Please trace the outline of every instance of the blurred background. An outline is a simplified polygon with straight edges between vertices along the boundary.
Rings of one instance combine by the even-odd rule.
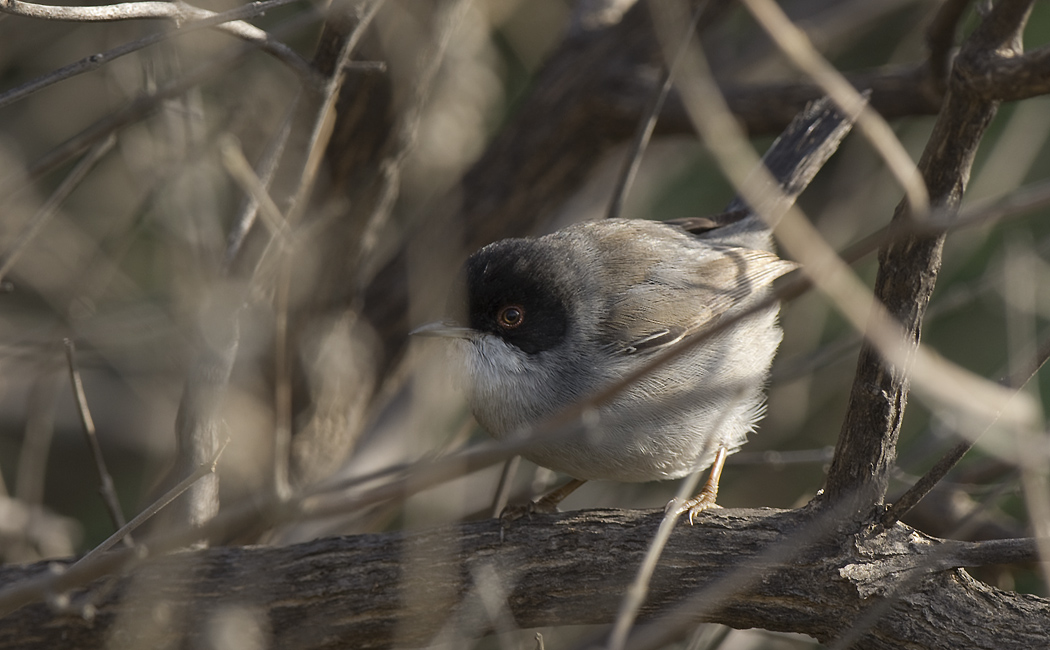
[[[217,429],[230,439],[218,465],[221,504],[273,489],[274,430],[287,420],[291,428],[290,480],[297,488],[349,478],[486,440],[448,379],[443,349],[433,341],[405,341],[408,329],[440,317],[452,270],[473,247],[503,236],[546,232],[573,221],[603,217],[638,114],[626,108],[600,136],[562,126],[576,105],[546,104],[549,114],[538,113],[537,93],[549,91],[550,59],[606,28],[580,20],[582,0],[504,0],[434,3],[388,0],[373,18],[348,72],[332,137],[309,201],[292,208],[308,146],[311,79],[295,66],[211,28],[173,36],[170,21],[154,20],[83,24],[0,15],[0,255],[5,285],[0,300],[0,548],[3,562],[26,562],[87,551],[113,532],[73,396],[64,340],[73,340],[87,400],[123,512],[129,519],[159,493],[176,457],[176,414],[203,347],[235,318],[240,332],[229,385],[218,388]],[[722,506],[793,508],[807,503],[822,486],[846,407],[860,339],[822,297],[811,292],[782,308],[785,337],[771,380],[767,416],[749,443],[728,461],[718,497]],[[991,380],[1031,361],[1050,319],[1050,209],[1000,224],[950,233],[922,340],[951,360]],[[883,2],[789,0],[781,3],[841,71],[920,63],[928,55],[924,31],[940,3],[927,0]],[[1017,468],[979,445],[905,521],[932,535],[970,540],[1026,536],[1034,530]],[[662,126],[643,160],[622,216],[660,220],[718,213],[734,194],[687,125]],[[902,194],[868,143],[852,134],[799,203],[832,245],[840,249],[886,224]],[[1050,179],[1050,97],[1003,105],[978,152],[964,206]],[[395,504],[327,520],[284,526],[263,539],[287,543],[324,535],[415,528],[489,515],[502,468],[493,466]],[[739,7],[729,7],[700,35],[716,73],[726,85],[790,83],[800,79]],[[228,161],[239,153],[259,171],[287,125],[291,132],[270,187],[279,210],[303,213],[287,226],[294,243],[276,256],[262,215],[241,242],[235,238],[249,202]],[[910,400],[889,497],[900,494],[958,441],[953,416]],[[252,19],[309,62],[330,43],[322,5],[297,1]],[[634,485],[593,482],[573,494],[561,508],[662,508],[676,490],[675,483]],[[566,152],[542,170],[526,155],[507,156],[509,132],[538,122],[586,138],[587,157]],[[171,37],[34,92],[13,96],[21,86],[82,59],[155,34]],[[977,577],[1001,588],[1049,595],[1033,565],[975,570]],[[936,117],[919,110],[891,121],[899,138],[917,160]],[[519,500],[565,480],[523,461],[514,480]],[[99,157],[43,222],[37,218],[92,146]],[[1037,3],[1025,36],[1029,50],[1050,41],[1050,4]],[[803,647],[811,641],[766,633],[732,633],[740,647]],[[500,173],[515,180],[498,202],[476,189]],[[557,171],[573,191],[553,194],[529,173]],[[783,125],[750,128],[756,150],[764,151]],[[651,61],[632,70],[624,92],[656,76]],[[1050,389],[1037,377],[1026,389],[1046,405]],[[877,263],[871,255],[855,267],[870,284]],[[405,302],[392,308],[383,301],[395,283]],[[218,13],[239,5],[207,1],[198,7]],[[113,133],[76,147],[83,134]],[[972,29],[978,18],[968,13],[959,33]]]

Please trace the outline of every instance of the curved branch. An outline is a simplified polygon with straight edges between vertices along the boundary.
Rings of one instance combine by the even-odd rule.
[[[1050,94],[1050,45],[1024,55],[997,57],[983,64],[976,62],[969,71],[966,82],[973,91],[993,99],[1004,101],[1015,101],[1043,95]]]

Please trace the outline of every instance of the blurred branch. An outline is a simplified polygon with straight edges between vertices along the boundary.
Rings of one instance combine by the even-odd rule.
[[[75,357],[76,351],[74,342],[70,339],[65,339],[66,356],[76,404],[82,426],[100,483],[100,492],[112,521],[117,529],[123,528],[126,522],[116,494],[115,487],[112,477],[107,468],[99,443],[95,427],[86,398],[81,377]],[[133,539],[129,536],[124,536],[125,545],[133,546]]]
[[[500,543],[500,522],[491,520],[419,532],[332,538],[281,548],[217,548],[155,560],[141,566],[134,579],[150,585],[164,585],[162,599],[186,617],[173,627],[149,627],[151,639],[193,645],[204,640],[210,618],[226,606],[242,603],[246,593],[272,630],[274,646],[292,649],[347,645],[360,648],[388,648],[395,640],[402,645],[426,645],[448,621],[465,637],[479,637],[490,629],[485,613],[471,608],[472,576],[487,565],[510,590],[505,603],[519,627],[609,623],[632,575],[609,567],[637,564],[662,517],[651,511],[590,511],[555,515],[535,515],[529,524],[512,527]],[[651,619],[672,603],[693,602],[696,620],[807,633],[826,643],[850,628],[861,611],[896,595],[902,578],[914,579],[914,587],[882,615],[854,646],[861,650],[916,646],[929,648],[988,647],[1039,647],[1050,620],[1050,601],[989,588],[954,568],[1034,558],[1032,540],[973,543],[942,542],[899,524],[884,534],[857,544],[827,543],[828,523],[812,510],[782,511],[763,509],[706,512],[697,526],[676,528],[659,565],[642,618]],[[10,615],[0,627],[0,648],[102,647],[114,633],[131,634],[115,614],[126,605],[130,578],[123,577],[115,589],[97,602],[94,620],[56,614],[42,603]],[[404,611],[403,590],[412,578],[402,574],[401,560],[409,550],[438,543],[458,550],[451,556],[433,556],[446,570],[428,575],[428,588],[451,596],[432,603],[433,615],[413,616]],[[0,569],[0,582],[8,584],[50,571],[47,563]],[[691,600],[692,595],[717,584],[729,587],[716,602]],[[745,575],[762,576],[739,587]],[[594,589],[594,576],[601,576],[601,589]]]
[[[412,94],[407,106],[403,109],[393,133],[393,151],[378,161],[378,170],[382,179],[381,189],[374,207],[363,223],[358,243],[351,251],[352,280],[358,285],[355,290],[358,294],[363,291],[368,279],[364,269],[378,242],[379,234],[389,221],[401,192],[402,173],[416,147],[419,138],[420,124],[435,88],[438,74],[445,62],[450,40],[463,21],[463,13],[469,9],[470,3],[463,0],[446,0],[438,5],[434,29],[436,36],[421,58],[424,62],[414,76]],[[355,295],[356,303],[360,295]]]
[[[903,188],[908,199],[913,218],[922,221],[929,213],[929,197],[920,175],[909,155],[895,135],[886,120],[869,106],[867,100],[815,48],[801,29],[795,26],[773,0],[742,0],[743,4],[792,63],[796,67],[814,81],[828,94],[843,113],[856,116],[856,126],[885,161],[888,168]]]
[[[193,473],[186,477],[160,497],[104,541],[80,558],[73,564],[88,563],[100,554],[105,552],[121,541],[129,538],[131,533],[179,497],[197,481],[207,475],[215,473],[219,459],[229,442],[228,437],[219,448],[211,462],[201,464]]]
[[[220,151],[224,167],[249,199],[253,214],[257,211],[261,214],[270,236],[277,241],[278,247],[282,248],[288,245],[291,234],[284,216],[269,193],[266,182],[258,176],[245,157],[239,143],[231,136],[220,141]],[[277,163],[271,158],[279,158],[286,137],[288,124],[286,119],[277,135],[282,137],[276,138],[266,158],[265,169],[273,170]],[[235,256],[239,246],[234,244],[240,242],[251,224],[241,225],[243,220],[238,221],[233,233],[242,233],[231,242],[227,259]]]
[[[173,466],[168,475],[168,481],[190,475],[217,458],[220,448],[220,429],[224,427],[219,412],[227,391],[230,377],[240,344],[240,304],[230,304],[218,299],[201,318],[207,325],[206,331],[197,332],[196,351],[187,376],[175,423],[176,454]],[[195,532],[214,516],[219,510],[219,483],[217,474],[209,473],[191,483],[185,493],[168,512],[178,529],[188,529],[193,537],[187,543],[199,543],[208,539],[205,535]]]
[[[0,108],[20,100],[53,84],[99,68],[121,57],[174,37],[187,34],[232,20],[260,15],[269,9],[299,1],[300,0],[265,0],[216,14],[209,18],[185,22],[176,30],[164,30],[102,52],[90,55],[70,64],[0,94]],[[310,75],[317,77],[317,72],[310,67]],[[319,81],[315,80],[312,84],[316,85]]]
[[[27,410],[25,431],[19,456],[14,494],[21,501],[31,506],[39,505],[44,502],[45,480],[47,473],[47,460],[50,452],[54,429],[60,375],[49,368],[43,368],[32,383],[26,405]]]
[[[39,158],[20,173],[12,173],[0,179],[0,201],[30,186],[33,181],[62,165],[83,151],[109,137],[118,131],[158,111],[165,100],[177,97],[200,85],[229,72],[231,68],[256,49],[250,46],[235,46],[214,55],[209,62],[201,65],[180,78],[125,104],[121,107],[95,122]],[[294,20],[284,27],[291,29],[301,26],[302,20]]]
[[[331,137],[336,116],[335,109],[337,101],[348,71],[352,56],[370,24],[383,4],[385,0],[373,0],[365,7],[357,7],[360,17],[353,30],[346,38],[332,66],[326,83],[319,93],[317,112],[310,138],[305,150],[305,161],[299,177],[299,182],[285,220],[294,228],[298,224],[302,215],[307,210],[309,197],[313,190],[325,150]]]
[[[625,201],[641,163],[642,158],[654,132],[660,112],[673,87],[672,80],[682,57],[688,50],[686,41],[678,49],[670,61],[665,59],[660,66],[659,81],[639,122],[633,139],[621,167],[620,172],[611,193],[612,199],[605,217],[611,219],[620,217]],[[708,4],[705,0],[693,12],[689,27],[686,31],[686,39],[691,39]]]
[[[272,0],[262,3],[254,3],[247,8],[240,8],[236,14],[220,16],[216,13],[195,7],[182,1],[148,1],[96,6],[65,6],[43,5],[15,0],[0,0],[0,12],[31,18],[59,21],[88,22],[103,22],[144,19],[165,19],[173,21],[181,29],[185,22],[192,27],[194,22],[208,20],[213,21],[207,25],[251,43],[261,50],[271,54],[288,65],[307,82],[315,81],[317,73],[301,56],[260,28],[233,17],[242,15],[246,17],[260,15],[269,9],[293,2],[298,0]]]
[[[828,475],[825,497],[831,500],[847,497],[856,498],[859,510],[881,503],[886,493],[889,471],[896,457],[896,445],[907,399],[909,379],[904,364],[888,363],[880,350],[870,343],[863,346],[845,420],[837,444],[836,455]],[[1010,46],[1018,38],[1031,4],[1029,0],[1004,0],[996,4],[993,10],[968,38],[956,60],[944,106],[919,163],[934,206],[951,214],[958,209],[977,147],[999,104],[974,95],[963,81],[968,66]],[[906,345],[918,347],[922,320],[939,270],[944,236],[912,237],[888,245],[880,251],[875,296],[907,331]],[[911,220],[906,202],[900,203],[894,215],[893,223]]]
[[[111,150],[117,141],[112,135],[99,142],[82,158],[22,230],[18,237],[0,259],[0,282],[7,275],[33,240],[57,211],[59,207],[80,184],[101,158]]]
[[[956,33],[964,15],[971,4],[971,0],[944,0],[926,30],[926,42],[929,54],[928,64],[934,79],[938,79],[946,82],[951,69],[951,56],[954,46]]]
[[[230,160],[224,154],[224,163],[241,185],[242,189],[247,195],[227,238],[227,246],[223,256],[223,273],[228,274],[236,260],[262,206],[273,201],[269,194],[269,189],[291,133],[295,115],[302,95],[297,93],[286,110],[279,127],[271,137],[260,162],[260,170],[257,174],[246,161],[242,164],[237,161]],[[272,230],[280,223],[281,229],[271,231],[274,235],[285,230],[283,216],[276,204],[265,207],[264,217]],[[237,152],[243,160],[243,154],[238,147]],[[232,161],[234,169],[230,169]]]

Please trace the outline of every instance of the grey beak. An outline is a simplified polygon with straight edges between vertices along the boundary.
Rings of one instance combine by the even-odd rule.
[[[443,322],[434,322],[422,326],[410,332],[410,336],[419,336],[470,339],[475,337],[477,332],[470,328]]]

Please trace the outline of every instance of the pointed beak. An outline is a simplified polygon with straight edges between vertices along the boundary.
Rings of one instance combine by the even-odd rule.
[[[434,322],[422,326],[410,332],[410,336],[418,336],[469,339],[473,338],[478,334],[475,330],[449,323],[441,322]]]

